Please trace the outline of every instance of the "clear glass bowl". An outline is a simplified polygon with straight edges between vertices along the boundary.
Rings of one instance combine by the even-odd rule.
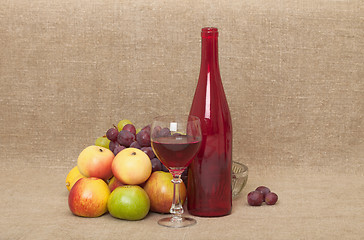
[[[241,163],[233,161],[232,166],[232,197],[235,198],[239,195],[246,184],[248,179],[248,167],[245,165]]]

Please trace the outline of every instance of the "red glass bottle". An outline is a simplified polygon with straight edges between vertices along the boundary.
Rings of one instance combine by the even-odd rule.
[[[188,212],[193,215],[210,217],[227,215],[231,213],[232,205],[231,169],[232,165],[232,125],[230,113],[223,87],[219,70],[218,55],[218,29],[209,27],[202,29],[201,35],[202,39],[200,74],[190,112],[190,114],[200,117],[203,136],[199,152],[189,167],[188,177],[187,200]]]

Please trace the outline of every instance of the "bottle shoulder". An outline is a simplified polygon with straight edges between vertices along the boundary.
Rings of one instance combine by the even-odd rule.
[[[228,104],[225,97],[219,96],[206,97],[206,94],[202,96],[198,94],[194,98],[192,104],[190,114],[194,115],[199,117],[201,121],[202,131],[207,134],[224,134],[232,131],[232,124],[230,112]]]

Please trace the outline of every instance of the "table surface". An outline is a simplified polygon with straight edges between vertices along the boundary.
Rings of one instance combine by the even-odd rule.
[[[250,167],[248,183],[241,193],[233,202],[233,209],[231,215],[223,217],[211,218],[205,218],[195,217],[198,223],[190,228],[172,229],[159,226],[156,221],[163,215],[154,213],[149,213],[146,218],[140,221],[127,221],[113,218],[109,213],[97,218],[84,218],[75,216],[70,212],[67,201],[68,193],[64,183],[69,168],[55,168],[45,167],[41,168],[4,166],[1,170],[1,222],[0,227],[1,235],[0,239],[77,239],[172,239],[172,233],[175,239],[240,239],[361,239],[364,234],[364,203],[363,199],[364,179],[363,174],[358,173],[352,174],[336,171],[330,168],[292,167],[274,167],[266,168]],[[280,196],[277,204],[273,206],[263,205],[259,207],[251,207],[246,203],[246,194],[260,185],[267,185]]]

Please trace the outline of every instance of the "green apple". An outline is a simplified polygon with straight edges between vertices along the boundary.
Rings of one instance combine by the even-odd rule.
[[[144,189],[139,186],[135,185],[126,185],[115,188],[110,195],[107,204],[109,213],[116,218],[128,220],[140,220],[144,218],[148,214],[150,207],[150,201],[148,196]]]
[[[106,136],[102,136],[102,137],[97,138],[95,142],[95,145],[98,146],[99,146],[109,149],[109,145],[110,141]]]

